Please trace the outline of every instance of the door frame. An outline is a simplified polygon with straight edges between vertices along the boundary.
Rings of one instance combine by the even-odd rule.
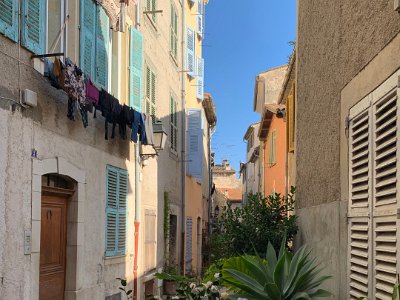
[[[69,204],[67,208],[67,242],[66,257],[68,257],[66,264],[65,289],[65,300],[72,300],[77,298],[81,289],[84,276],[83,258],[84,240],[84,228],[85,222],[84,213],[84,209],[86,190],[86,172],[80,169],[62,157],[56,157],[41,160],[37,159],[32,159],[32,211],[31,260],[32,288],[31,299],[35,300],[39,300],[40,252],[41,210],[41,200],[42,192],[48,189],[42,186],[42,175],[51,174],[64,175],[73,181],[75,185],[75,189],[69,200]]]

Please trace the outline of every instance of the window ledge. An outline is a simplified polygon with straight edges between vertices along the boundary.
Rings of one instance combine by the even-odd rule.
[[[169,153],[171,158],[175,159],[177,162],[178,158],[178,152],[171,148],[170,149],[170,153]]]
[[[118,256],[106,257],[105,255],[104,260],[104,265],[111,265],[125,263],[127,258],[127,255],[122,255],[124,256]]]

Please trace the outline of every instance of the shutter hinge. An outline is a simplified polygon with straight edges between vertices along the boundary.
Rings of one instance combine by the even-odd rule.
[[[348,213],[347,211],[345,215],[346,223],[347,224],[349,224],[349,218],[350,218]]]
[[[397,208],[397,213],[396,216],[397,214],[397,219],[400,219],[400,208]]]
[[[400,88],[400,76],[398,76],[398,82],[397,87]]]
[[[350,124],[350,120],[349,116],[346,116],[345,121],[345,133],[346,137],[349,137],[349,130]]]

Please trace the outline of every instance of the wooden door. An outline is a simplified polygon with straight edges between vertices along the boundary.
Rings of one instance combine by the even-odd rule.
[[[66,242],[67,208],[67,196],[63,195],[42,195],[41,218],[41,232],[40,255],[40,281],[39,290],[40,300],[64,300],[65,280],[66,256]]]

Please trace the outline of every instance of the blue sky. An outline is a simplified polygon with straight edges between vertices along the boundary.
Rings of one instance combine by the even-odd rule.
[[[203,44],[203,55],[205,59],[205,92],[211,93],[217,109],[217,129],[213,139],[213,149],[216,154],[216,163],[220,163],[224,159],[229,159],[234,167],[238,172],[240,161],[245,161],[246,145],[243,141],[243,137],[249,125],[260,120],[260,116],[253,112],[254,79],[257,74],[268,69],[287,63],[292,47],[287,43],[296,39],[296,0],[247,0],[243,1],[235,0],[210,0],[206,8],[205,37]]]

